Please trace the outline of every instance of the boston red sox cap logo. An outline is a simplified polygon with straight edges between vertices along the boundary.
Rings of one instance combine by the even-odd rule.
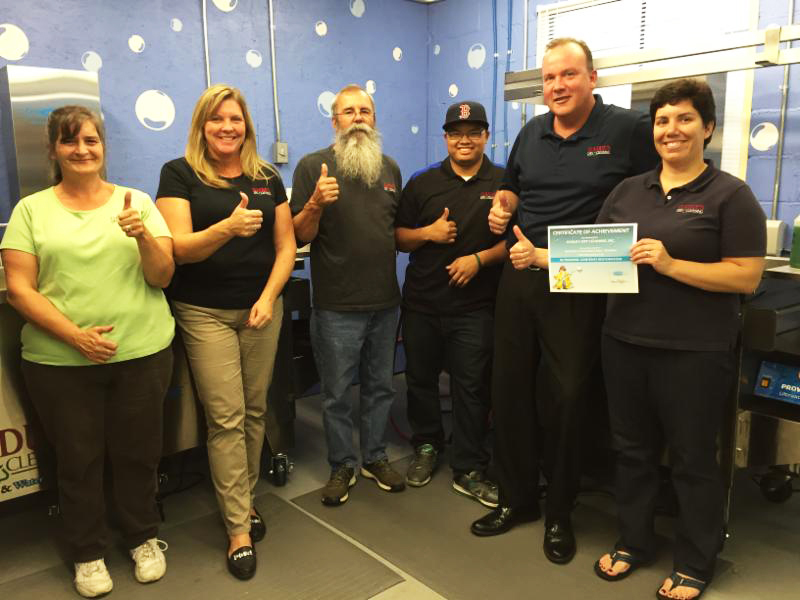
[[[472,101],[462,101],[453,103],[448,107],[445,118],[443,129],[447,130],[452,125],[467,122],[473,122],[487,129],[488,125],[485,109],[480,103]]]

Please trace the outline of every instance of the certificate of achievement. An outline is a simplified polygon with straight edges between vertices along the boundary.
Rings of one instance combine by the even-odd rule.
[[[603,224],[548,227],[550,288],[552,292],[583,293],[638,293],[638,275],[637,266],[631,262],[629,252],[637,237],[637,223],[624,223],[622,224]]]

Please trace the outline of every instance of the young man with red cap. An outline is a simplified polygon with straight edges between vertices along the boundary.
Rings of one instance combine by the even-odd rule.
[[[403,290],[403,338],[406,355],[406,373],[408,412],[415,454],[406,474],[406,484],[419,488],[429,482],[445,444],[439,393],[439,378],[442,370],[449,371],[453,418],[452,448],[450,458],[454,490],[491,507],[497,506],[497,486],[486,477],[489,455],[486,446],[494,302],[502,262],[507,254],[502,236],[492,234],[485,225],[493,199],[502,179],[503,169],[493,164],[483,153],[489,134],[485,110],[478,102],[464,101],[449,106],[443,128],[448,157],[414,174],[402,192],[395,221],[395,236],[398,249],[411,253]]]

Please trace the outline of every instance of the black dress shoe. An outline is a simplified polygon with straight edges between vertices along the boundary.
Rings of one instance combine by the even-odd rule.
[[[559,564],[565,564],[572,560],[576,552],[576,543],[570,520],[568,519],[558,519],[546,524],[543,547],[545,556],[552,562]]]
[[[247,580],[253,577],[257,567],[255,549],[251,546],[243,546],[236,549],[227,559],[227,563],[230,573],[240,580]]]
[[[474,535],[481,536],[490,536],[502,534],[506,532],[519,523],[534,521],[540,517],[540,513],[537,507],[514,508],[501,506],[496,508],[483,517],[475,521],[471,526],[471,531]]]
[[[256,515],[250,515],[250,524],[251,528],[250,533],[251,540],[254,542],[259,542],[264,539],[266,532],[266,525],[258,510],[254,507]]]

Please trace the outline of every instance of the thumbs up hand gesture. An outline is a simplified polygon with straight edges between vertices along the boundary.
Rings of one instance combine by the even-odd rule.
[[[228,219],[231,233],[236,236],[243,237],[252,237],[261,227],[263,219],[263,215],[261,210],[252,210],[247,208],[249,200],[246,194],[240,191],[240,203],[236,206]]]
[[[495,195],[492,208],[490,210],[488,218],[489,228],[491,232],[498,235],[504,233],[513,213],[516,209],[519,199],[517,195],[508,190],[500,190]]]
[[[455,222],[448,220],[449,214],[449,209],[445,207],[441,216],[428,227],[427,236],[429,241],[441,244],[446,244],[453,243],[457,236],[457,226]]]
[[[339,193],[339,188],[338,183],[335,177],[329,177],[327,163],[322,163],[320,175],[317,181],[315,189],[309,201],[318,207],[323,208],[333,203],[338,199]]]
[[[126,191],[124,198],[123,210],[117,215],[117,221],[126,236],[136,238],[140,237],[145,233],[145,228],[139,211],[131,207],[131,191]]]
[[[532,265],[535,265],[536,253],[536,249],[532,242],[524,235],[518,225],[514,225],[513,231],[518,241],[510,248],[509,257],[515,269],[520,270],[525,269]]]

